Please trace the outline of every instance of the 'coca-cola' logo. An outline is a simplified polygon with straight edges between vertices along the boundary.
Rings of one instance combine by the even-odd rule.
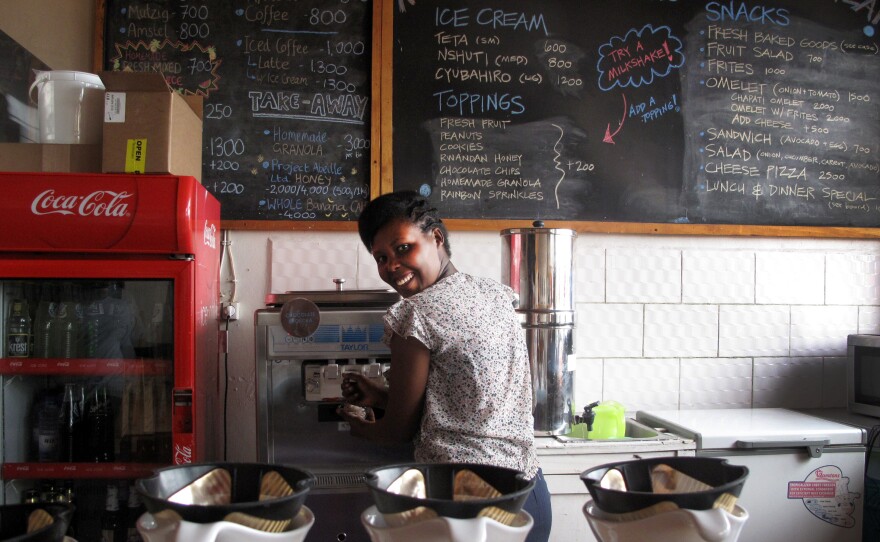
[[[203,240],[204,244],[212,249],[216,249],[216,226],[213,224],[209,224],[206,220],[205,225],[203,232]]]
[[[187,464],[192,462],[192,448],[188,446],[177,444],[175,444],[173,458],[174,464],[178,465],[183,464]]]
[[[128,212],[128,204],[125,200],[134,194],[127,192],[118,192],[99,190],[86,195],[56,195],[55,189],[48,189],[38,195],[33,201],[31,207],[32,213],[36,215],[56,214],[101,217],[124,217]]]

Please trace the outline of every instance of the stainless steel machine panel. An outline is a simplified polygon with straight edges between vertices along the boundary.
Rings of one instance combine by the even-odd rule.
[[[306,541],[343,540],[347,542],[369,542],[369,537],[358,517],[373,502],[363,481],[363,473],[371,468],[387,464],[412,461],[412,446],[391,446],[375,444],[349,435],[349,426],[335,412],[341,401],[340,380],[345,373],[355,371],[377,381],[384,381],[384,371],[390,367],[390,351],[381,340],[383,333],[382,315],[398,297],[388,293],[350,292],[304,293],[300,296],[315,303],[320,311],[317,329],[306,337],[291,336],[281,325],[281,306],[291,295],[274,295],[266,300],[274,305],[257,311],[255,317],[257,420],[257,460],[270,463],[289,464],[312,471],[319,480],[305,502],[315,514],[316,521]]]
[[[344,310],[322,311],[320,324],[314,334],[306,338],[291,337],[281,327],[277,308],[257,311],[257,331],[258,459],[273,463],[289,463],[311,470],[315,473],[358,470],[395,461],[410,460],[408,450],[375,444],[349,436],[348,426],[335,412],[341,401],[338,385],[344,372],[357,371],[375,377],[389,367],[389,350],[381,341],[383,329],[381,321],[384,310],[348,311]]]

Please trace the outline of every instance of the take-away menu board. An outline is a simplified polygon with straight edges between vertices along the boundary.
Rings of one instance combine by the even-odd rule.
[[[712,1],[674,0],[554,0],[549,2],[465,0],[396,0],[392,9],[393,28],[392,171],[382,170],[396,189],[410,188],[429,196],[446,216],[467,219],[533,219],[700,224],[790,225],[876,227],[880,224],[880,62],[877,31],[880,20],[880,3],[837,0]]]
[[[260,0],[124,1],[108,0],[105,7],[104,68],[110,70],[160,71],[175,91],[204,96],[203,168],[202,183],[221,201],[223,221],[345,221],[355,219],[370,195],[371,56],[372,2],[365,0]]]

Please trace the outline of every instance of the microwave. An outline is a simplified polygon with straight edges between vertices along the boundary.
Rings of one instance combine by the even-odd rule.
[[[860,334],[850,334],[847,340],[847,379],[848,409],[851,412],[880,418],[880,335]]]

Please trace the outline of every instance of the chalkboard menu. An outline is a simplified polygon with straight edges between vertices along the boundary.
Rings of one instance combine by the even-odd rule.
[[[223,221],[353,221],[370,196],[371,55],[372,3],[367,0],[254,0],[128,1],[108,0],[105,7],[103,63],[107,70],[160,71],[175,91],[204,96],[203,166],[202,183],[221,201]]]
[[[390,164],[381,174],[397,189],[415,189],[430,197],[446,216],[465,219],[526,219],[694,224],[800,225],[872,228],[880,226],[880,43],[876,34],[880,17],[880,3],[821,0],[724,1],[664,0],[573,0],[488,2],[484,0],[396,0],[384,15],[393,32],[388,49],[393,56]]]

